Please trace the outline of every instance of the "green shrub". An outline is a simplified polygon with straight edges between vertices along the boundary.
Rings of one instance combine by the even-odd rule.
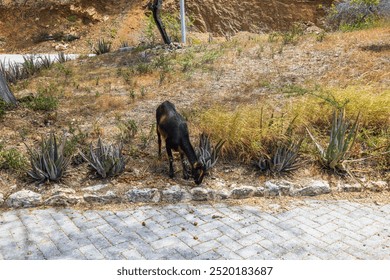
[[[103,40],[105,39],[101,39],[97,42],[97,46],[94,47],[94,53],[97,55],[106,54],[104,53],[109,53],[111,51],[111,47],[112,43],[109,41]]]

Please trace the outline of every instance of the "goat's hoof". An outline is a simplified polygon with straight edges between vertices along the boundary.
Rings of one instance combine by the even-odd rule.
[[[186,174],[184,175],[183,176],[184,181],[185,180],[189,180],[189,176],[190,175]]]

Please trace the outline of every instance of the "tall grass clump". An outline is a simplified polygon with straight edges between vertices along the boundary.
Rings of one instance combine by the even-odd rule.
[[[222,107],[215,107],[201,113],[200,118],[200,128],[207,133],[211,134],[220,139],[226,139],[224,146],[224,151],[228,156],[237,157],[244,161],[248,162],[255,158],[260,154],[267,154],[269,145],[285,138],[285,131],[294,118],[287,115],[274,113],[270,106],[266,108],[259,105],[244,105],[232,110]]]

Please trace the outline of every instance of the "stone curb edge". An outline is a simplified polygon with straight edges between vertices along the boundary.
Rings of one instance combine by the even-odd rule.
[[[48,198],[44,198],[41,194],[25,189],[13,193],[6,198],[0,192],[0,207],[4,208],[24,208],[44,206],[51,206],[53,207],[85,204],[134,203],[174,203],[194,201],[219,201],[229,199],[244,199],[254,197],[268,197],[289,196],[293,197],[314,196],[336,192],[360,192],[364,190],[368,190],[374,192],[389,191],[390,187],[388,183],[384,181],[375,181],[367,183],[363,186],[358,183],[353,184],[339,183],[333,191],[328,181],[320,180],[313,180],[300,184],[294,183],[284,180],[270,180],[265,182],[262,186],[256,187],[248,185],[242,185],[232,184],[229,189],[223,188],[216,190],[208,188],[196,187],[188,190],[189,187],[174,185],[162,190],[155,188],[135,188],[130,189],[122,196],[117,195],[114,191],[110,190],[102,194],[97,193],[109,185],[100,185],[84,188],[85,192],[83,196],[76,195],[75,189],[57,187],[52,190],[51,194]]]

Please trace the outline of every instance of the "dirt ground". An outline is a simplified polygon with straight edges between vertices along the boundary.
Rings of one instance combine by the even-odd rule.
[[[306,34],[295,44],[283,45],[270,41],[268,35],[241,33],[232,38],[214,38],[212,42],[208,42],[208,36],[194,34],[202,43],[181,49],[169,51],[163,48],[122,53],[115,52],[92,58],[83,57],[75,61],[66,62],[63,66],[55,66],[11,88],[19,100],[38,93],[43,88],[50,89],[59,99],[59,108],[51,112],[34,111],[22,105],[8,112],[1,122],[1,139],[6,149],[15,148],[27,156],[27,151],[24,142],[31,147],[37,147],[42,135],[54,131],[60,135],[65,130],[70,136],[83,136],[86,145],[100,136],[109,143],[117,140],[121,132],[119,124],[123,121],[134,120],[139,131],[124,147],[124,153],[129,159],[125,172],[118,177],[106,180],[98,179],[85,163],[71,165],[68,174],[58,185],[73,188],[79,195],[84,187],[108,183],[110,188],[121,195],[130,188],[146,188],[151,187],[161,189],[177,184],[190,188],[196,187],[193,182],[181,179],[180,160],[175,160],[176,178],[168,179],[168,162],[165,156],[159,161],[157,157],[157,142],[154,130],[156,108],[163,101],[170,100],[189,121],[191,138],[195,146],[201,132],[196,125],[196,117],[199,112],[216,104],[224,104],[234,108],[243,104],[260,103],[266,98],[276,101],[283,97],[273,89],[292,84],[327,85],[343,87],[352,84],[369,84],[381,88],[389,88],[390,50],[385,48],[377,53],[363,47],[383,45],[390,41],[390,31],[387,27],[354,33],[331,33],[322,41],[317,40],[317,34]],[[103,35],[112,32],[115,50],[124,39],[130,43],[139,43],[143,33],[139,31],[145,11],[139,8],[129,17],[125,9],[122,17],[106,18],[106,24],[85,25],[82,20],[74,22],[72,17],[67,23],[55,27],[82,35],[81,39],[69,44],[67,52],[88,53],[92,50],[89,42],[94,42]],[[261,174],[251,163],[242,163],[241,159],[221,158],[212,173],[205,179],[203,186],[215,189],[228,188],[235,184],[257,186],[272,178]],[[48,194],[54,187],[54,182],[36,186],[25,174],[1,169],[0,174],[0,191],[6,196],[20,189],[29,189]],[[312,179],[326,179],[334,189],[339,180],[355,181],[325,172],[313,161],[286,179],[296,182]],[[3,51],[12,52],[46,52],[53,49],[53,42],[34,43],[31,37],[31,43],[18,44],[18,38],[29,36],[21,31],[11,40],[11,33],[6,34],[7,44]],[[182,72],[181,58],[189,53],[199,57],[217,53],[223,49],[223,55],[201,66],[191,65],[191,72]],[[175,60],[174,70],[165,75],[158,69],[144,70],[139,67],[162,57],[169,57]],[[378,202],[387,201],[388,193],[374,194],[364,192],[356,195],[335,195],[334,199],[359,199],[361,195]],[[356,165],[356,177],[360,180],[389,180],[388,175],[374,172],[360,171]],[[57,18],[51,17],[50,9],[43,12],[39,20],[29,17],[26,23],[40,29],[38,22],[46,23]],[[1,22],[2,29],[7,31],[18,17],[11,17]],[[124,1],[120,1],[113,13],[124,8]],[[137,73],[129,72],[130,67],[137,67]],[[277,203],[284,203],[285,198],[279,198]],[[93,16],[88,16],[86,20],[93,20]],[[65,17],[74,15],[70,12]]]

